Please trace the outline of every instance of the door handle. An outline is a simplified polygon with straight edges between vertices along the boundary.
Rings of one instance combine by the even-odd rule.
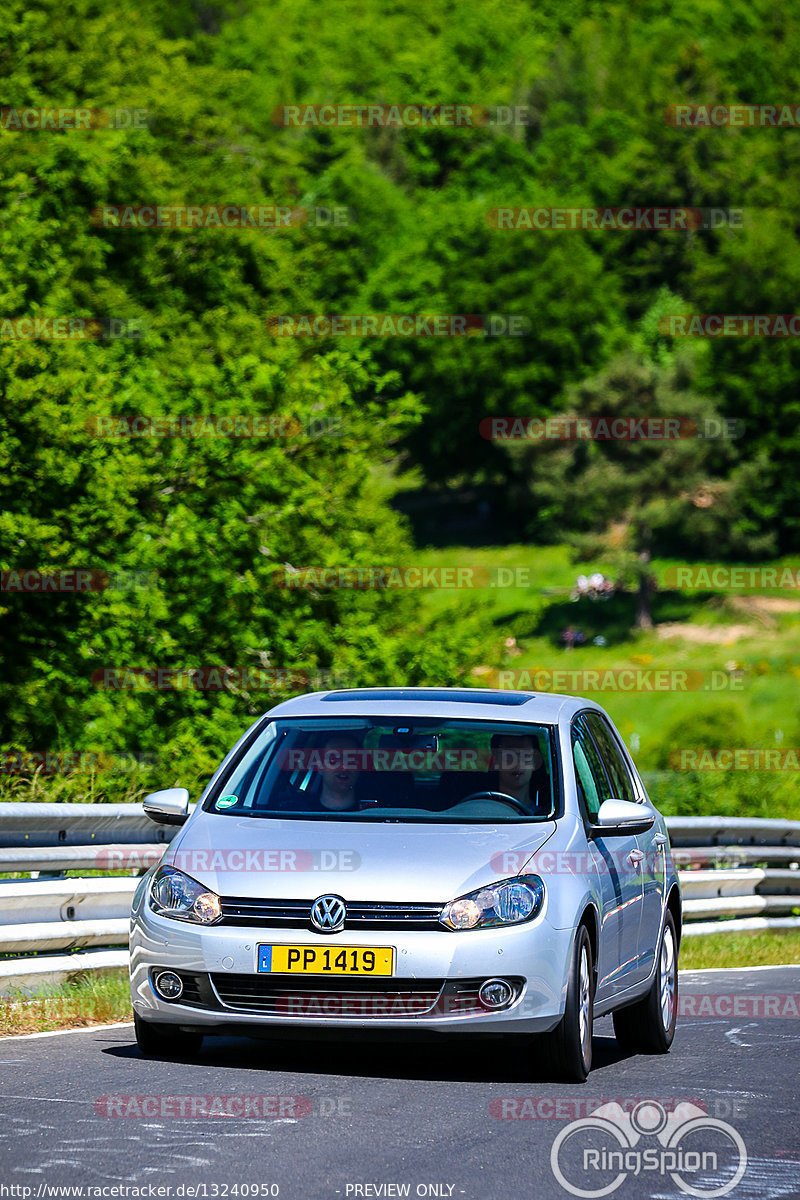
[[[632,849],[627,856],[627,861],[634,869],[638,869],[639,865],[645,857],[644,853],[637,849]]]
[[[668,842],[668,837],[664,834],[658,833],[654,835],[653,841],[657,847],[662,848],[666,846]]]

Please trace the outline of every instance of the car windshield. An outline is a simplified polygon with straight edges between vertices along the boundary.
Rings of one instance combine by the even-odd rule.
[[[227,815],[289,819],[457,822],[509,822],[551,820],[556,812],[557,788],[553,751],[553,731],[550,726],[502,722],[383,718],[289,719],[271,721],[213,789],[204,805],[206,811]]]

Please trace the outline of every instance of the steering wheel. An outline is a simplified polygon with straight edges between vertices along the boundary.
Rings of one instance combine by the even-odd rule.
[[[469,795],[458,803],[462,804],[474,799],[487,798],[513,806],[524,815],[530,815],[529,811],[522,802],[508,794],[497,791],[485,790],[480,790]]]

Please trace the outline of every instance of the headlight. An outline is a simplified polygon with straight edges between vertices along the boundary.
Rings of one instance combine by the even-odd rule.
[[[454,900],[445,906],[440,915],[441,922],[451,930],[461,930],[517,924],[531,919],[541,910],[544,900],[545,890],[543,881],[535,874],[503,881]]]
[[[219,897],[192,878],[172,866],[164,866],[157,871],[150,886],[150,902],[154,911],[160,915],[180,920],[208,925],[219,920],[222,914]]]

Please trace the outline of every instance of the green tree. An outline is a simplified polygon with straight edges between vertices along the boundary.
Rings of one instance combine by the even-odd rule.
[[[537,536],[557,537],[568,527],[576,558],[599,557],[612,566],[616,585],[637,590],[636,625],[642,629],[651,626],[650,604],[652,588],[650,560],[654,553],[666,553],[689,540],[732,550],[738,549],[738,533],[730,511],[735,502],[733,481],[720,478],[713,468],[731,452],[725,441],[710,440],[725,428],[709,399],[694,391],[692,360],[672,358],[663,366],[642,358],[624,357],[572,390],[563,423],[554,431],[562,435],[509,445],[519,486],[534,514],[529,531]],[[621,421],[621,437],[615,436],[615,421]],[[581,436],[581,423],[590,436]]]

